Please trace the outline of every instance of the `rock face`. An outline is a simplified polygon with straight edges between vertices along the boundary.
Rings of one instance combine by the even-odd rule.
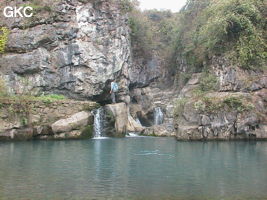
[[[176,121],[177,127],[177,139],[182,140],[216,140],[247,139],[263,139],[267,138],[267,131],[266,126],[263,121],[261,121],[260,117],[255,114],[255,111],[249,111],[242,113],[240,113],[235,110],[231,111],[220,111],[217,113],[201,113],[196,112],[193,118],[187,118],[187,116],[183,114],[183,116]],[[195,105],[191,103],[193,102],[188,102],[183,112],[186,113],[192,111],[187,108]]]
[[[143,126],[147,128],[141,132],[145,135],[168,136],[173,136],[175,131],[174,128],[173,118],[173,113],[174,105],[173,100],[178,97],[178,92],[174,90],[170,89],[165,89],[163,90],[159,88],[149,86],[151,87],[140,88],[136,88],[131,91],[131,95],[133,102],[130,106],[130,113],[134,118],[138,118]],[[155,127],[155,108],[160,108],[163,114],[163,123]]]
[[[13,101],[8,99],[5,101],[1,100],[1,104],[2,106],[0,114],[0,140],[21,140],[44,139],[73,139],[88,138],[92,137],[93,131],[93,115],[89,112],[98,106],[96,103],[83,101],[84,102],[67,100],[53,102],[33,101],[21,102]]]
[[[267,109],[266,92],[267,73],[266,69],[256,71],[246,70],[232,64],[226,59],[222,57],[213,57],[209,63],[204,63],[209,70],[210,77],[205,77],[205,72],[201,73],[194,73],[190,72],[190,68],[182,58],[178,61],[176,81],[175,79],[174,88],[166,89],[151,86],[142,88],[135,88],[131,90],[131,95],[133,102],[130,106],[130,112],[132,116],[137,117],[146,128],[142,132],[143,135],[163,136],[171,136],[176,135],[178,140],[225,140],[248,139],[267,139]],[[153,124],[153,111],[156,107],[160,107],[164,115],[164,119],[163,124],[157,125]],[[213,88],[206,91],[199,92],[200,88],[208,85]],[[215,79],[215,83],[211,82]]]
[[[0,75],[5,79],[10,90],[15,93],[22,93],[27,90],[33,93],[47,92],[52,93],[60,93],[74,98],[83,99],[91,99],[99,101],[105,101],[109,97],[108,93],[111,79],[120,77],[119,82],[122,95],[127,95],[128,87],[128,68],[131,63],[130,51],[129,30],[127,23],[127,16],[121,11],[119,1],[98,0],[94,1],[81,1],[77,0],[65,1],[48,1],[45,9],[41,10],[33,18],[27,19],[17,18],[1,20],[2,25],[8,26],[11,30],[7,47],[7,52],[1,56],[0,63]],[[26,4],[19,0],[17,0],[17,4]],[[12,1],[8,3],[12,6]]]
[[[201,74],[194,74],[188,82],[182,89],[176,104],[175,122],[176,136],[178,140],[224,140],[247,139],[267,139],[267,105],[266,96],[267,92],[266,85],[267,79],[266,70],[256,72],[243,70],[236,66],[232,66],[226,58],[214,57],[211,61],[210,66],[211,69],[210,73],[216,77],[218,85],[217,89],[208,91],[203,94],[197,94],[196,91],[199,87],[201,83]]]
[[[91,125],[92,123],[92,114],[88,112],[83,111],[78,113],[77,113],[66,119],[62,119],[58,121],[57,121],[51,125],[52,129],[53,132],[56,133],[69,132],[73,130],[78,130],[88,125],[89,123],[89,119],[91,116]]]
[[[142,132],[144,129],[144,127],[140,124],[137,123],[130,114],[128,114],[128,118],[127,131],[130,132]]]
[[[168,137],[174,137],[176,136],[175,132],[167,128],[166,124],[162,124],[164,125],[155,125],[151,127],[146,128],[140,133],[143,135],[147,136],[151,136]]]
[[[215,57],[212,60],[211,66],[213,67],[213,70],[219,80],[219,90],[223,92],[229,91],[238,92],[238,91],[245,92],[253,92],[258,91],[262,89],[267,88],[267,84],[266,69],[261,72],[254,71],[250,70],[243,70],[235,66],[231,65],[227,59]]]
[[[23,128],[21,129],[14,129],[6,131],[7,132],[0,133],[0,141],[19,140],[31,140],[33,138],[34,134],[34,133],[33,129],[29,128]]]
[[[114,127],[115,127],[115,131],[113,134],[113,136],[118,137],[123,137],[125,136],[127,131],[128,117],[128,112],[127,107],[125,103],[119,103],[115,104],[109,104],[105,106],[106,116],[107,114],[109,119],[110,118],[108,121],[113,121],[114,124],[112,125],[111,123],[111,128]],[[112,134],[107,134],[110,135]]]
[[[159,56],[153,54],[152,58],[148,59],[140,58],[134,58],[133,61],[133,65],[130,66],[129,71],[129,76],[131,87],[140,87],[140,88],[148,86],[154,81],[162,77],[162,70],[163,72],[162,62]]]

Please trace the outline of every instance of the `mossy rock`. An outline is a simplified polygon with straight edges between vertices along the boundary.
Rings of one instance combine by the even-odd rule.
[[[80,137],[82,139],[93,138],[93,125],[89,125],[85,127],[82,131],[82,133]]]
[[[99,104],[95,103],[87,103],[89,104],[84,104],[83,106],[83,110],[90,111],[94,109],[97,109],[101,107]]]
[[[23,129],[16,130],[14,134],[14,138],[11,140],[19,141],[32,140],[33,138],[33,129],[31,128],[21,128]]]
[[[105,117],[104,132],[107,135],[105,136],[111,137],[115,137],[115,135],[117,135],[115,127],[115,123],[116,121],[115,117],[112,112],[113,111],[111,111],[107,109],[105,109]]]

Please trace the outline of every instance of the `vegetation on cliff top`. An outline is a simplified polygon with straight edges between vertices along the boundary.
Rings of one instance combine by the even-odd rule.
[[[57,94],[38,95],[32,95],[29,90],[27,93],[15,94],[11,94],[8,90],[5,82],[4,79],[0,78],[0,104],[2,100],[3,101],[9,100],[18,102],[22,101],[22,102],[38,101],[42,101],[46,103],[50,103],[56,101],[65,100],[66,98],[65,96]]]
[[[214,97],[202,96],[200,100],[199,100],[194,103],[194,108],[198,111],[202,113],[207,113],[209,114],[214,113],[218,113],[224,111],[232,112],[235,111],[239,113],[240,113],[254,109],[254,106],[249,100],[242,96],[232,95],[227,95],[229,96],[221,97]]]
[[[267,16],[266,7],[263,0],[192,0],[188,0],[186,6],[182,9],[180,13],[172,13],[169,11],[160,11],[154,10],[142,12],[135,8],[130,12],[130,21],[132,45],[135,53],[142,56],[149,56],[154,50],[158,50],[161,54],[168,54],[168,56],[163,56],[163,58],[169,59],[171,65],[175,65],[175,59],[179,54],[186,59],[189,65],[195,68],[202,68],[204,63],[209,61],[212,56],[222,56],[227,58],[238,66],[247,69],[258,69],[264,67],[266,63],[267,54],[266,33]],[[174,56],[172,60],[170,56]]]
[[[179,52],[184,56],[185,56],[189,64],[200,67],[214,55],[224,56],[241,67],[248,69],[262,68],[266,63],[267,54],[266,35],[266,7],[263,0],[223,0],[219,1],[215,0],[188,0],[187,4],[181,14],[181,20],[177,43],[177,52]]]
[[[154,52],[156,52],[162,58],[166,60],[170,60],[175,46],[173,41],[174,41],[177,34],[178,21],[178,15],[167,10],[160,11],[156,10],[140,11],[136,6],[139,4],[135,4],[129,15],[130,16],[129,23],[131,30],[131,42],[133,53],[136,58],[140,58],[150,59]]]
[[[28,125],[29,121],[29,114],[32,112],[33,108],[33,102],[41,102],[46,104],[47,105],[51,104],[51,103],[66,99],[66,97],[62,95],[51,94],[49,95],[34,96],[27,94],[21,94],[17,95],[11,94],[8,91],[4,80],[0,78],[0,115],[2,111],[2,109],[7,107],[9,117],[12,119],[14,117],[19,116],[22,124],[25,126]]]
[[[195,110],[200,113],[205,114],[217,114],[221,112],[233,112],[242,113],[250,111],[256,108],[255,107],[254,105],[251,101],[251,99],[247,98],[244,96],[231,94],[224,96],[210,96],[203,94],[203,95],[191,98],[190,99],[185,97],[183,98],[178,99],[175,104],[174,113],[175,118],[177,119],[181,118],[185,110],[184,111],[186,104],[190,105],[189,107],[193,106],[194,110]]]

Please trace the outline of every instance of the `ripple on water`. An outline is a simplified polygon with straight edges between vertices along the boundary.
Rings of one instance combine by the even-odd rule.
[[[1,143],[0,148],[0,199],[107,199],[202,199],[230,199],[267,199],[267,142],[196,142],[188,143],[178,142],[171,138],[130,137],[118,139],[102,138],[92,140],[76,141],[41,141],[10,143]]]

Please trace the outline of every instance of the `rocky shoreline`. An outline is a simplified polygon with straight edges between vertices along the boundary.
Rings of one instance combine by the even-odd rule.
[[[1,99],[0,126],[0,141],[41,140],[54,140],[77,139],[88,139],[94,137],[94,111],[101,106],[95,102],[87,101],[83,101],[65,100],[49,102],[38,100],[17,101],[8,99]],[[118,103],[116,104],[108,104],[102,108],[105,112],[103,128],[106,136],[111,137],[124,137],[129,132],[140,132],[144,130],[144,127],[136,123],[133,118],[129,115],[127,107],[125,103]]]
[[[0,140],[20,140],[43,139],[71,139],[88,138],[92,137],[93,126],[93,117],[90,110],[97,108],[98,104],[94,102],[67,100],[48,102],[47,101],[19,100],[1,99],[0,126]]]

